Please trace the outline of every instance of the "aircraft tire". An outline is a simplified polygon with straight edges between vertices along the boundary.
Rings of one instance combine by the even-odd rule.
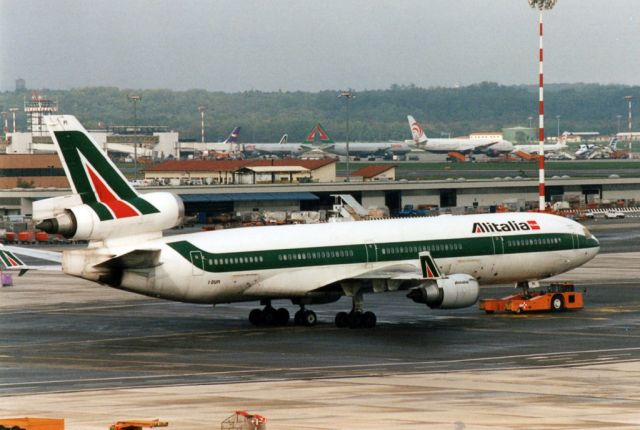
[[[362,316],[363,316],[362,312],[355,311],[357,312],[351,312],[349,315],[349,328],[353,329],[361,327],[362,323]]]
[[[349,324],[349,314],[346,312],[338,312],[335,317],[335,321],[334,319],[335,325],[339,328],[346,328]]]
[[[250,312],[249,316],[249,320],[252,325],[257,326],[261,325],[263,322],[263,313],[261,309],[254,309]]]
[[[301,309],[295,313],[294,316],[294,323],[297,325],[303,325],[303,316],[304,310]]]
[[[280,326],[284,326],[288,324],[290,317],[289,311],[285,308],[280,308],[276,311],[275,316],[275,320],[276,324]]]
[[[316,325],[317,321],[317,316],[314,311],[309,310],[305,310],[303,314],[303,324],[306,326],[312,326]]]
[[[374,328],[377,322],[377,318],[375,314],[375,313],[368,311],[362,315],[361,322],[361,326],[364,328]]]
[[[550,309],[553,311],[560,311],[564,309],[564,301],[562,296],[560,295],[554,295],[551,300]]]
[[[262,317],[264,326],[265,325],[275,325],[277,322],[275,309],[269,306],[270,307],[265,307],[262,312]]]

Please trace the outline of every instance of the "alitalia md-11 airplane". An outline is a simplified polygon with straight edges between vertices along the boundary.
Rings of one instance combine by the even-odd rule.
[[[351,311],[337,313],[335,321],[338,326],[371,327],[376,324],[376,315],[364,310],[363,293],[406,290],[409,298],[434,308],[450,309],[472,306],[478,299],[479,285],[514,282],[521,286],[536,285],[539,280],[573,269],[592,259],[599,251],[599,243],[585,227],[569,219],[542,213],[511,213],[396,219],[333,223],[240,228],[163,237],[162,231],[179,224],[183,216],[183,203],[177,196],[167,192],[138,194],[72,115],[47,116],[47,124],[74,194],[34,202],[34,218],[40,221],[39,228],[50,233],[59,233],[68,238],[89,241],[88,248],[64,251],[61,264],[65,273],[127,291],[175,301],[212,304],[259,300],[264,307],[251,310],[250,321],[255,324],[286,324],[290,317],[286,308],[274,309],[272,301],[288,300],[301,307],[294,317],[297,324],[315,325],[317,315],[306,306],[332,302],[345,295],[352,298]]]

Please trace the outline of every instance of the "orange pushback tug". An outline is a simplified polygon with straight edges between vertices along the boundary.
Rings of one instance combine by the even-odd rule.
[[[584,306],[583,293],[575,291],[574,283],[553,283],[545,290],[535,292],[531,292],[527,289],[523,289],[522,293],[512,295],[498,299],[484,299],[479,302],[480,309],[489,314],[502,311],[516,313],[538,311],[560,311],[570,309],[582,309]]]

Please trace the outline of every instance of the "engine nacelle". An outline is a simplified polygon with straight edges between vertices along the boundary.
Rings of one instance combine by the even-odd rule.
[[[50,234],[60,234],[67,238],[77,240],[101,240],[157,232],[174,227],[182,223],[184,216],[184,206],[182,200],[176,195],[166,192],[158,192],[139,196],[155,209],[149,213],[104,220],[100,218],[96,210],[89,205],[83,204],[66,207],[57,205],[61,200],[48,203],[43,200],[42,213],[49,217],[43,218],[36,216],[38,212],[34,202],[34,218],[43,220],[36,227]]]
[[[432,283],[422,285],[411,290],[407,296],[417,303],[423,303],[434,309],[452,309],[468,307],[473,305],[478,301],[479,293],[479,285],[476,279],[469,275],[465,274],[452,274],[447,277],[433,280]]]

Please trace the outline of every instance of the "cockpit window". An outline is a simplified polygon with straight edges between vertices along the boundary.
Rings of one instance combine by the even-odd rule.
[[[588,228],[583,226],[583,228],[584,234],[586,239],[590,239],[594,237],[593,236],[589,230]]]

